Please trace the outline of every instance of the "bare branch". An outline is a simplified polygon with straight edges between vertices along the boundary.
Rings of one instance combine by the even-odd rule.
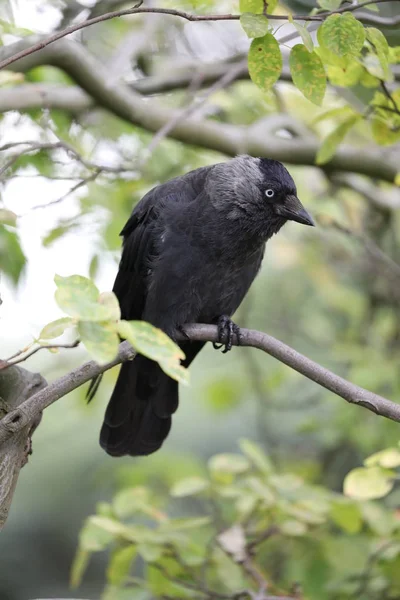
[[[400,423],[400,405],[360,387],[346,380],[306,357],[282,342],[265,333],[253,330],[242,329],[240,345],[260,349],[315,382],[351,403],[361,406],[374,413]],[[21,404],[18,408],[7,415],[0,421],[0,446],[34,419],[42,411],[48,406],[86,382],[117,365],[135,357],[135,352],[128,342],[122,342],[117,356],[111,363],[100,365],[91,361],[63,376]],[[180,335],[182,339],[217,342],[218,337],[218,331],[215,325],[191,324],[184,327],[186,336]]]
[[[221,14],[197,15],[174,9],[152,8],[140,8],[141,2],[133,8],[128,9],[112,11],[108,13],[94,17],[83,22],[71,25],[63,30],[59,31],[35,44],[0,62],[0,69],[7,67],[14,62],[42,49],[60,39],[77,31],[95,24],[120,17],[138,14],[160,14],[178,17],[191,22],[208,21],[236,21],[240,19],[240,15],[230,14]],[[293,15],[293,20],[312,21],[323,22],[329,15],[345,12],[355,12],[367,5],[384,3],[391,0],[367,0],[359,4],[346,5],[332,12],[324,12],[317,15]],[[375,24],[378,22],[383,26],[396,28],[400,23],[400,18],[383,19],[382,17],[375,17],[364,13],[358,16],[359,20],[371,24]],[[269,19],[274,20],[289,21],[290,17],[286,15],[278,15],[264,14]]]
[[[108,80],[108,75],[101,64],[80,45],[66,40],[62,40],[56,44],[15,64],[14,68],[25,71],[39,65],[50,64],[57,66],[67,73],[100,105],[122,118],[149,131],[156,132],[174,117],[176,111],[152,102],[144,102],[141,96],[135,93],[122,83],[114,83],[110,86]],[[188,117],[176,125],[168,136],[185,143],[217,151],[232,156],[242,153],[246,153],[256,156],[264,156],[288,163],[315,166],[315,159],[319,146],[318,141],[305,139],[293,141],[266,134],[258,129],[226,124],[210,120]],[[397,164],[382,157],[380,150],[364,150],[342,147],[336,154],[323,168],[326,172],[343,171],[363,174],[391,182],[395,179],[398,169]],[[28,102],[28,97],[23,95],[21,86],[12,91],[17,95],[17,105],[14,109],[31,106]],[[15,44],[0,49],[0,56],[12,54],[17,47],[25,47],[26,39]],[[87,96],[72,90],[73,111],[83,101],[88,103]],[[65,100],[55,91],[56,96],[54,106],[69,108]],[[35,106],[39,106],[40,92],[34,87]],[[49,95],[42,101],[42,106],[51,107],[51,99]]]
[[[79,340],[75,340],[75,341],[71,343],[57,344],[43,344],[29,351],[30,346],[27,347],[16,353],[4,361],[0,361],[0,371],[4,369],[15,365],[26,360],[30,357],[35,354],[39,351],[43,349],[49,349],[47,350],[66,348],[74,348],[78,346],[80,342]]]

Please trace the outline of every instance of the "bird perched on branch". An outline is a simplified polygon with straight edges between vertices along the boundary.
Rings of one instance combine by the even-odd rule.
[[[128,320],[144,320],[160,328],[174,339],[178,330],[186,323],[217,323],[220,340],[228,351],[238,329],[230,318],[242,302],[261,265],[267,240],[289,220],[313,226],[313,220],[297,198],[295,182],[281,162],[243,155],[226,162],[198,169],[156,187],[146,194],[134,209],[121,234],[124,238],[122,257],[113,289],[120,302],[122,318]],[[157,363],[139,355],[134,361],[123,364],[107,408],[100,436],[100,445],[112,456],[133,455],[147,455],[159,449],[170,431],[171,417],[178,407],[178,383],[164,373]],[[182,364],[188,367],[205,343],[190,340],[179,343],[186,357]]]

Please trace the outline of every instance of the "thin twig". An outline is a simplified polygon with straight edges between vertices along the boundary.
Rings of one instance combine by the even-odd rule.
[[[221,14],[197,15],[174,9],[152,8],[140,8],[140,4],[128,9],[113,11],[70,26],[61,31],[59,31],[35,44],[0,62],[0,69],[3,69],[16,61],[42,49],[60,39],[77,31],[95,24],[119,17],[145,13],[169,15],[181,18],[191,22],[206,21],[236,21],[240,19],[240,14]],[[371,4],[379,4],[391,1],[392,0],[366,0],[365,2],[339,8],[335,11],[321,13],[317,15],[294,15],[290,17],[286,15],[265,15],[268,19],[277,20],[289,21],[291,18],[295,20],[323,22],[329,15],[347,12],[354,12],[362,8]],[[400,19],[388,19],[390,26],[396,26],[400,23]],[[363,15],[362,20],[366,19],[370,21],[372,17]]]
[[[145,150],[145,156],[143,160],[140,164],[140,168],[142,168],[149,157],[162,140],[175,128],[177,124],[183,122],[186,118],[195,114],[200,107],[204,105],[209,98],[215,93],[228,85],[237,78],[238,75],[243,69],[248,61],[244,60],[234,65],[203,94],[196,97],[193,102],[183,109],[174,113],[173,117],[161,127],[161,129],[156,133],[148,147]]]
[[[49,344],[41,345],[27,352],[27,349],[23,349],[10,357],[4,361],[1,362],[0,366],[0,370],[17,364],[23,362],[39,351],[45,349],[51,350],[52,349],[70,348],[74,348],[78,346],[80,342],[79,340],[75,340],[75,341],[71,343],[57,344]]]
[[[46,204],[37,205],[31,208],[31,210],[35,210],[39,209],[48,208],[49,206],[53,206],[62,202],[77,190],[91,182],[96,180],[99,175],[100,175],[101,171],[98,171],[93,173],[89,176],[81,180],[77,183],[64,194],[60,197]]]

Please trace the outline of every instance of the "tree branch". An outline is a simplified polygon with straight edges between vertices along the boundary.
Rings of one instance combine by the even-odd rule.
[[[221,14],[197,15],[174,9],[152,8],[141,8],[142,1],[134,7],[129,9],[112,11],[73,25],[61,30],[12,56],[0,61],[0,69],[7,67],[16,61],[40,50],[60,39],[77,31],[95,24],[120,17],[138,14],[160,14],[178,17],[191,22],[208,21],[235,21],[240,20],[240,14]],[[329,15],[346,12],[354,12],[367,5],[389,2],[391,0],[366,0],[365,2],[342,7],[334,11],[326,12],[316,15],[293,15],[292,20],[312,21],[323,22]],[[369,24],[378,24],[396,28],[400,23],[400,18],[393,18],[385,19],[382,17],[375,17],[364,13],[358,16],[358,19]],[[268,13],[264,15],[269,19],[274,20],[289,21],[290,17],[286,15],[272,15]]]
[[[360,387],[346,380],[306,357],[282,342],[265,333],[247,329],[242,329],[241,346],[252,347],[262,350],[288,366],[349,402],[363,407],[379,415],[400,423],[400,405]],[[0,422],[0,448],[14,434],[20,431],[47,407],[62,397],[98,375],[125,361],[134,359],[136,353],[127,341],[120,345],[118,356],[111,363],[100,365],[91,361],[65,375],[25,401],[15,410],[6,415]],[[180,334],[179,338],[184,340],[188,337],[193,341],[215,342],[218,338],[218,331],[215,325],[190,324],[184,327],[185,336]]]
[[[149,102],[143,102],[142,97],[131,90],[124,84],[114,82],[110,86],[107,73],[101,64],[80,45],[67,40],[62,40],[52,46],[25,58],[15,64],[13,68],[24,72],[36,66],[47,64],[59,67],[71,76],[97,103],[121,118],[152,132],[156,132],[173,119],[177,111]],[[169,136],[184,143],[218,151],[231,156],[246,153],[256,156],[264,156],[287,163],[315,166],[315,158],[320,144],[312,140],[298,140],[292,141],[276,137],[260,128],[252,128],[221,123],[214,121],[189,117],[179,123],[169,132]],[[398,169],[395,163],[382,158],[380,151],[364,151],[342,147],[323,169],[329,172],[343,171],[363,174],[391,182],[395,179]],[[1,49],[0,56],[14,54],[15,50],[27,44],[26,39]],[[20,108],[26,100],[21,93],[21,88],[16,87],[13,91],[18,97],[14,109]],[[42,107],[50,106],[50,96],[42,100]],[[56,94],[56,104],[61,107],[63,101],[60,94]],[[73,110],[77,108],[76,90],[74,103]],[[39,94],[36,90],[36,101]]]
[[[7,518],[18,478],[20,470],[26,463],[31,452],[31,437],[41,418],[41,412],[37,411],[34,417],[9,440],[0,445],[0,529],[2,528]],[[0,417],[17,409],[21,403],[44,387],[46,383],[42,376],[18,367],[13,367],[0,373]]]

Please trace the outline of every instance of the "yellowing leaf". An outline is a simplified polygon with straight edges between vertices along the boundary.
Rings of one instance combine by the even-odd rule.
[[[364,71],[363,67],[358,61],[354,60],[349,60],[345,66],[341,67],[333,65],[327,65],[327,73],[330,83],[337,86],[342,87],[354,86],[358,83],[363,75]]]
[[[323,142],[317,153],[316,160],[316,164],[320,165],[327,163],[331,159],[340,143],[341,143],[348,132],[351,128],[361,117],[360,115],[352,115],[342,123],[332,132],[331,132]]]
[[[99,297],[98,300],[100,304],[108,309],[109,313],[109,317],[107,317],[111,320],[119,320],[121,316],[121,313],[118,300],[116,296],[113,292],[102,292]]]
[[[318,29],[317,36],[320,44],[335,54],[342,56],[358,56],[365,41],[365,31],[363,25],[349,12],[342,14],[334,14],[329,16]]]
[[[46,325],[41,331],[39,335],[39,339],[53,339],[58,337],[62,335],[67,328],[72,326],[74,322],[72,318],[67,317],[61,318],[51,322]]]
[[[246,34],[250,38],[254,38],[263,37],[268,31],[268,22],[267,18],[263,15],[259,15],[250,13],[243,13],[240,17],[240,22]]]
[[[351,471],[346,477],[344,481],[344,494],[350,497],[360,499],[369,499],[380,498],[387,495],[392,489],[395,481],[395,472],[378,466],[374,466],[367,468],[358,468]]]
[[[382,467],[389,468],[395,468],[400,466],[400,450],[396,448],[389,448],[376,453],[375,453],[367,458],[364,462],[364,465],[368,467],[378,465]]]
[[[309,52],[304,45],[298,44],[292,48],[289,59],[289,65],[293,81],[297,88],[303,93],[306,98],[315,104],[321,105],[324,97],[326,86],[326,76],[320,57],[314,52]]]
[[[79,336],[89,353],[98,363],[103,364],[111,361],[118,355],[119,342],[119,338],[113,326],[106,322],[84,321],[78,321],[78,330]]]
[[[397,173],[395,177],[394,182],[395,185],[400,187],[400,172],[398,173]]]
[[[257,86],[268,92],[274,84],[279,78],[282,68],[282,57],[278,43],[272,34],[268,33],[264,37],[253,40],[248,55],[248,61],[249,73],[252,80]]]
[[[117,326],[119,335],[128,340],[135,349],[141,354],[159,363],[161,368],[171,377],[182,383],[187,384],[189,380],[189,371],[180,365],[180,359],[184,359],[185,355],[178,345],[169,338],[164,332],[148,323],[143,321],[125,321],[121,320]]]
[[[63,311],[72,317],[87,321],[100,321],[117,320],[120,316],[118,301],[112,291],[100,294],[94,283],[85,277],[78,275],[74,275],[67,277],[62,277],[56,274],[55,281],[57,287],[55,298],[58,305]]]

